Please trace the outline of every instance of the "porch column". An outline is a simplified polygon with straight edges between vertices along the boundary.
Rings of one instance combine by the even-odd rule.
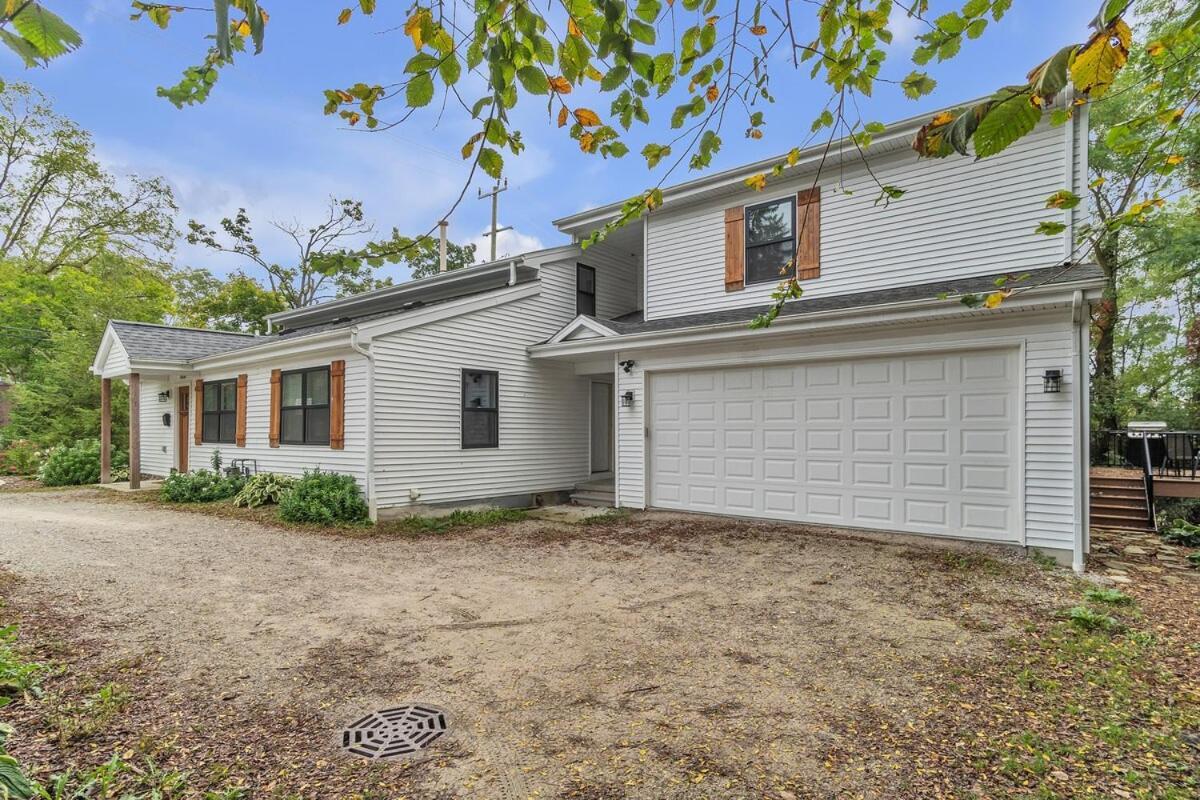
[[[100,440],[101,444],[100,483],[106,484],[111,482],[111,378],[102,378],[100,399],[101,407]]]
[[[136,373],[130,373],[129,378],[129,481],[131,490],[140,488],[140,375]]]

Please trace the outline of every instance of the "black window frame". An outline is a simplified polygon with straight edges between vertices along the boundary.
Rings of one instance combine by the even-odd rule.
[[[209,411],[204,408],[205,401],[201,402],[201,442],[205,444],[236,444],[237,410],[238,396],[237,388],[238,378],[233,378],[210,381],[204,381],[202,386],[203,396],[205,400],[212,394],[216,399],[217,410]],[[233,385],[233,406],[227,409],[221,407],[221,401],[224,393],[222,388],[227,385]],[[221,438],[222,417],[231,417],[229,438]],[[210,435],[209,418],[215,419],[215,423],[212,429],[216,434]]]
[[[473,369],[463,368],[460,372],[460,440],[462,449],[499,449],[499,419],[500,407],[499,372],[494,370]],[[470,407],[467,404],[467,387],[468,375],[490,375],[493,379],[493,408]],[[476,414],[491,414],[491,423],[489,430],[490,436],[488,442],[478,443],[467,442],[467,413]]]
[[[752,249],[777,245],[786,242],[791,242],[791,257],[793,272],[795,268],[795,260],[797,228],[797,218],[796,195],[787,196],[745,206],[743,210],[744,225],[743,279],[745,285],[771,283],[777,283],[787,277],[785,273],[776,272],[772,277],[751,279],[749,254]],[[790,235],[772,240],[750,244],[750,229],[751,211],[762,207],[779,205],[786,202],[790,208]]]
[[[329,411],[332,388],[330,366],[323,366],[281,371],[280,375],[279,410],[279,441],[281,445],[308,446],[329,446],[331,441]],[[326,381],[326,400],[324,404],[310,404],[306,402],[308,395],[308,374],[324,372]],[[283,385],[287,376],[298,374],[302,376],[301,383],[300,405],[285,405]],[[309,429],[308,418],[311,411],[324,411],[326,415],[325,436],[323,440],[308,440]],[[301,436],[299,440],[285,438],[286,429],[284,412],[289,410],[301,410]]]
[[[597,279],[595,267],[577,263],[576,278],[576,307],[577,315],[584,314],[596,316],[596,295]],[[582,282],[580,278],[584,271],[590,272],[592,290],[588,293],[582,289]],[[585,298],[590,305],[590,310],[585,310],[584,306]]]

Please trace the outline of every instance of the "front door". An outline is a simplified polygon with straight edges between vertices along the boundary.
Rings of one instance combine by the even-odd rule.
[[[613,449],[612,425],[613,417],[613,387],[611,383],[593,382],[591,386],[590,403],[590,439],[591,473],[605,473],[612,471]]]
[[[184,385],[177,388],[176,393],[177,398],[175,427],[176,441],[177,468],[179,472],[188,472],[188,449],[190,428],[189,423],[190,386]]]

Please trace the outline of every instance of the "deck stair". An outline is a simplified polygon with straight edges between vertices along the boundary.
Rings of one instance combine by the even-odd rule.
[[[611,507],[615,505],[615,485],[612,477],[588,480],[577,485],[571,495],[572,504],[599,507]]]
[[[1091,492],[1089,522],[1093,527],[1146,531],[1154,530],[1149,521],[1145,486],[1141,477],[1125,477],[1097,474],[1093,472],[1090,477]]]

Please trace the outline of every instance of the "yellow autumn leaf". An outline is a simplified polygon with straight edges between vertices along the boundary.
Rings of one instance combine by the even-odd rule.
[[[1165,46],[1161,41],[1155,41],[1148,45],[1146,49],[1147,54],[1152,57],[1157,57],[1167,50]]]
[[[947,111],[943,111],[935,116],[931,122],[931,125],[938,126],[948,124],[954,121],[955,118],[953,114]]]
[[[604,76],[595,66],[589,64],[585,70],[586,77],[598,82],[602,80]]]
[[[984,301],[984,306],[989,309],[994,309],[1001,305],[1006,298],[1011,295],[1012,290],[1000,290],[989,294]]]
[[[706,98],[711,103],[716,102],[719,96],[719,89],[715,83],[709,86],[706,91]]]
[[[549,88],[554,92],[560,94],[567,94],[572,91],[572,87],[569,81],[564,76],[557,76],[548,78]]]
[[[1093,98],[1099,98],[1106,92],[1115,79],[1116,74],[1126,63],[1132,38],[1131,28],[1119,17],[1103,31],[1094,34],[1075,57],[1070,66],[1071,79],[1076,90],[1082,94],[1088,94]]]
[[[352,10],[347,7],[342,10],[339,15],[337,21],[337,25],[344,25],[352,18]]]
[[[756,36],[762,36],[766,34],[768,29],[765,25],[759,24],[751,27],[750,30],[751,33]]]
[[[251,35],[251,29],[248,20],[244,19],[234,24],[233,34],[244,37]]]
[[[560,109],[558,114],[557,121],[557,125],[560,129],[565,126],[568,120],[568,110],[565,106]]]
[[[353,126],[359,122],[361,118],[359,113],[355,112],[351,112],[347,118],[350,125]]]
[[[576,37],[581,37],[582,33],[572,17],[568,17],[568,35]]]
[[[589,132],[583,132],[579,139],[579,143],[581,151],[586,152],[591,152],[594,140],[594,136]]]
[[[752,128],[747,132],[748,137],[755,140],[759,140],[763,138],[763,133],[761,129],[757,128]]]
[[[423,18],[427,12],[423,9],[419,9],[414,11],[405,24],[404,31],[406,35],[410,36],[416,49],[419,50],[423,47],[423,40],[421,31]]]
[[[338,89],[336,92],[340,100],[344,103],[349,103],[354,100],[353,96],[344,90]]]
[[[1176,154],[1171,154],[1166,159],[1166,163],[1169,165],[1176,165],[1182,163],[1184,160],[1183,156]]]
[[[707,18],[706,17],[705,24],[709,26],[714,26],[719,20],[719,16],[714,15]]]
[[[793,167],[798,163],[800,156],[800,152],[798,148],[792,148],[786,156],[786,162],[789,167]]]
[[[585,108],[580,108],[572,111],[577,123],[584,127],[593,127],[601,125],[600,117],[592,110]]]
[[[744,182],[746,186],[756,191],[762,191],[766,185],[766,174],[760,173],[747,178]]]

